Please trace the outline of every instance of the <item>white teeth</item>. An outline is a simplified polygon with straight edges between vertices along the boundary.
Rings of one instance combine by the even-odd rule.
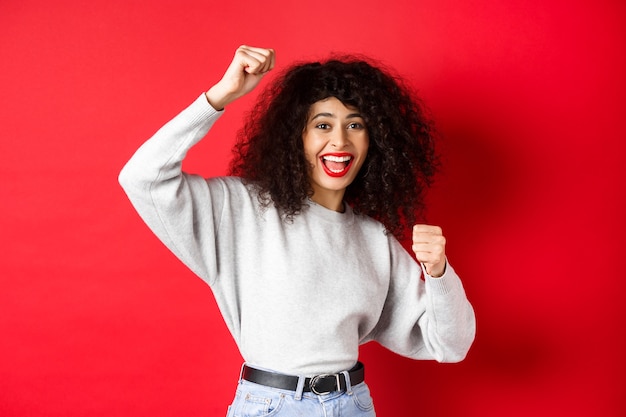
[[[324,158],[322,159],[327,160],[335,162],[346,162],[350,161],[351,157],[349,156],[338,156],[326,155],[322,157]]]

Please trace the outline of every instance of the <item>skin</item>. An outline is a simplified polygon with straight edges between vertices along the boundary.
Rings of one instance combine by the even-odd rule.
[[[340,101],[333,97],[312,104],[306,126],[302,136],[306,156],[311,165],[309,175],[314,192],[312,200],[332,210],[343,211],[343,198],[346,188],[354,179],[366,157],[369,144],[369,139],[363,119],[358,115],[358,109],[347,107]],[[217,110],[223,109],[229,104],[252,91],[275,65],[275,51],[271,49],[242,45],[236,51],[232,61],[221,79],[205,93],[208,102]],[[439,226],[418,224],[413,226],[412,247],[416,257],[431,277],[440,277],[444,274],[446,266],[445,246],[446,240]],[[352,161],[346,172],[340,175],[324,169],[322,157],[330,154],[336,157],[349,156]]]
[[[332,210],[343,211],[343,199],[347,186],[351,184],[365,161],[369,145],[369,136],[363,119],[356,108],[346,106],[334,96],[314,103],[311,107],[306,126],[302,136],[306,158],[311,166],[309,175],[314,193],[311,198],[315,202]],[[333,158],[350,159],[345,162],[334,164],[339,166],[349,164],[340,172],[333,172],[332,168],[328,168],[329,163],[325,163],[325,158]]]

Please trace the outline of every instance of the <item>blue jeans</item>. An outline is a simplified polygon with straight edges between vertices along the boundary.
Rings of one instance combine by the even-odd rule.
[[[242,380],[240,380],[234,401],[228,410],[227,417],[293,417],[297,416],[312,417],[375,417],[374,407],[368,386],[363,382],[355,386],[348,386],[347,392],[332,392],[328,394],[318,395],[308,392],[298,394],[297,392],[272,388]]]

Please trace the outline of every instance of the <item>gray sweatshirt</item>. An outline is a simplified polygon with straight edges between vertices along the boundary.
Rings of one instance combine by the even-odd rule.
[[[310,376],[350,369],[357,361],[359,344],[374,340],[400,355],[416,359],[434,359],[441,362],[456,362],[464,358],[475,336],[475,317],[460,280],[450,264],[442,278],[430,278],[392,235],[385,233],[383,225],[369,217],[355,214],[347,204],[344,213],[335,212],[309,201],[302,212],[291,222],[285,221],[274,207],[260,207],[256,190],[236,177],[203,178],[181,172],[182,161],[189,149],[203,138],[221,114],[210,106],[203,94],[140,147],[120,173],[119,181],[139,214],[151,229],[176,256],[210,286],[226,323],[245,361],[250,365],[289,374]]]

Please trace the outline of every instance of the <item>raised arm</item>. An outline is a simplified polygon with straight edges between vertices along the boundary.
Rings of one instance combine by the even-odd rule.
[[[210,188],[204,178],[182,173],[182,163],[189,149],[205,136],[226,105],[248,93],[257,86],[263,77],[274,65],[274,50],[241,46],[237,50],[231,63],[221,80],[160,129],[138,149],[120,172],[119,181],[137,212],[149,227],[170,250],[198,275],[210,281],[215,274],[216,266],[211,256],[215,250],[215,226],[223,200],[219,186]]]

